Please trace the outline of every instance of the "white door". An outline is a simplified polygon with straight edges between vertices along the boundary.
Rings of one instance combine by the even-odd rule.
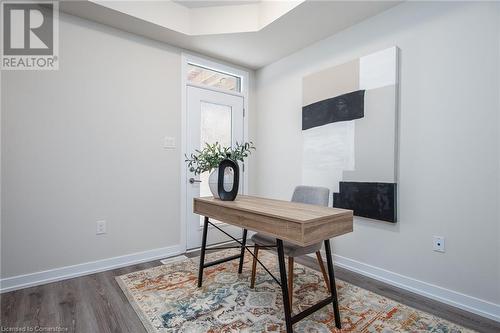
[[[197,149],[201,149],[205,144],[218,142],[223,146],[230,146],[244,141],[243,97],[212,90],[189,86],[187,86],[187,151],[188,155]],[[186,166],[187,184],[187,206],[187,249],[201,247],[203,217],[193,213],[193,197],[212,196],[208,184],[208,172],[196,175]],[[207,245],[228,241],[228,237],[212,227],[208,233]],[[243,229],[211,220],[213,223],[236,238],[241,238]],[[240,176],[239,193],[243,192],[243,170],[240,164]]]

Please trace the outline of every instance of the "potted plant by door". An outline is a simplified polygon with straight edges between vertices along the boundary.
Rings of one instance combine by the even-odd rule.
[[[219,172],[218,167],[222,160],[229,159],[235,162],[235,163],[242,162],[251,154],[252,150],[256,149],[252,142],[238,143],[233,147],[222,147],[217,141],[213,144],[205,143],[205,146],[200,150],[195,150],[195,152],[185,156],[185,161],[190,171],[197,175],[201,174],[205,172],[210,172],[209,179],[209,188],[215,198],[219,198],[218,189],[218,184]],[[228,191],[233,188],[233,170],[230,168],[224,168],[224,188]]]

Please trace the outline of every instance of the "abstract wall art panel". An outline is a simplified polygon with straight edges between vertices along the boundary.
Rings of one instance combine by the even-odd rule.
[[[396,186],[397,180],[397,130],[398,48],[392,47],[343,64],[314,73],[303,78],[303,105],[302,112],[303,158],[302,172],[303,184],[308,185],[329,187],[333,194],[332,201],[334,206],[354,210],[355,215],[378,220],[397,222],[396,210],[397,204]]]

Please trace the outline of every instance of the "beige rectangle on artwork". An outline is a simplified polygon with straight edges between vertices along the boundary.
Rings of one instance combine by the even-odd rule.
[[[322,100],[338,96],[353,91],[359,90],[359,72],[360,68],[358,59],[352,61],[336,66],[324,70],[304,77],[303,80],[303,106],[305,106]]]

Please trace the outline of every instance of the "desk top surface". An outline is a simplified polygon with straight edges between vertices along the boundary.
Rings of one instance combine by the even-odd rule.
[[[233,225],[257,232],[261,232],[273,237],[291,242],[300,246],[305,246],[353,231],[353,212],[349,210],[285,201],[242,195],[238,195],[235,201],[224,201],[210,197],[195,198],[193,208],[195,213]]]
[[[345,215],[352,216],[352,211],[343,209],[292,202],[244,195],[238,195],[234,201],[224,201],[210,197],[205,197],[195,198],[194,201],[199,201],[217,206],[224,207],[271,217],[282,219],[299,223],[311,223],[316,221]]]

